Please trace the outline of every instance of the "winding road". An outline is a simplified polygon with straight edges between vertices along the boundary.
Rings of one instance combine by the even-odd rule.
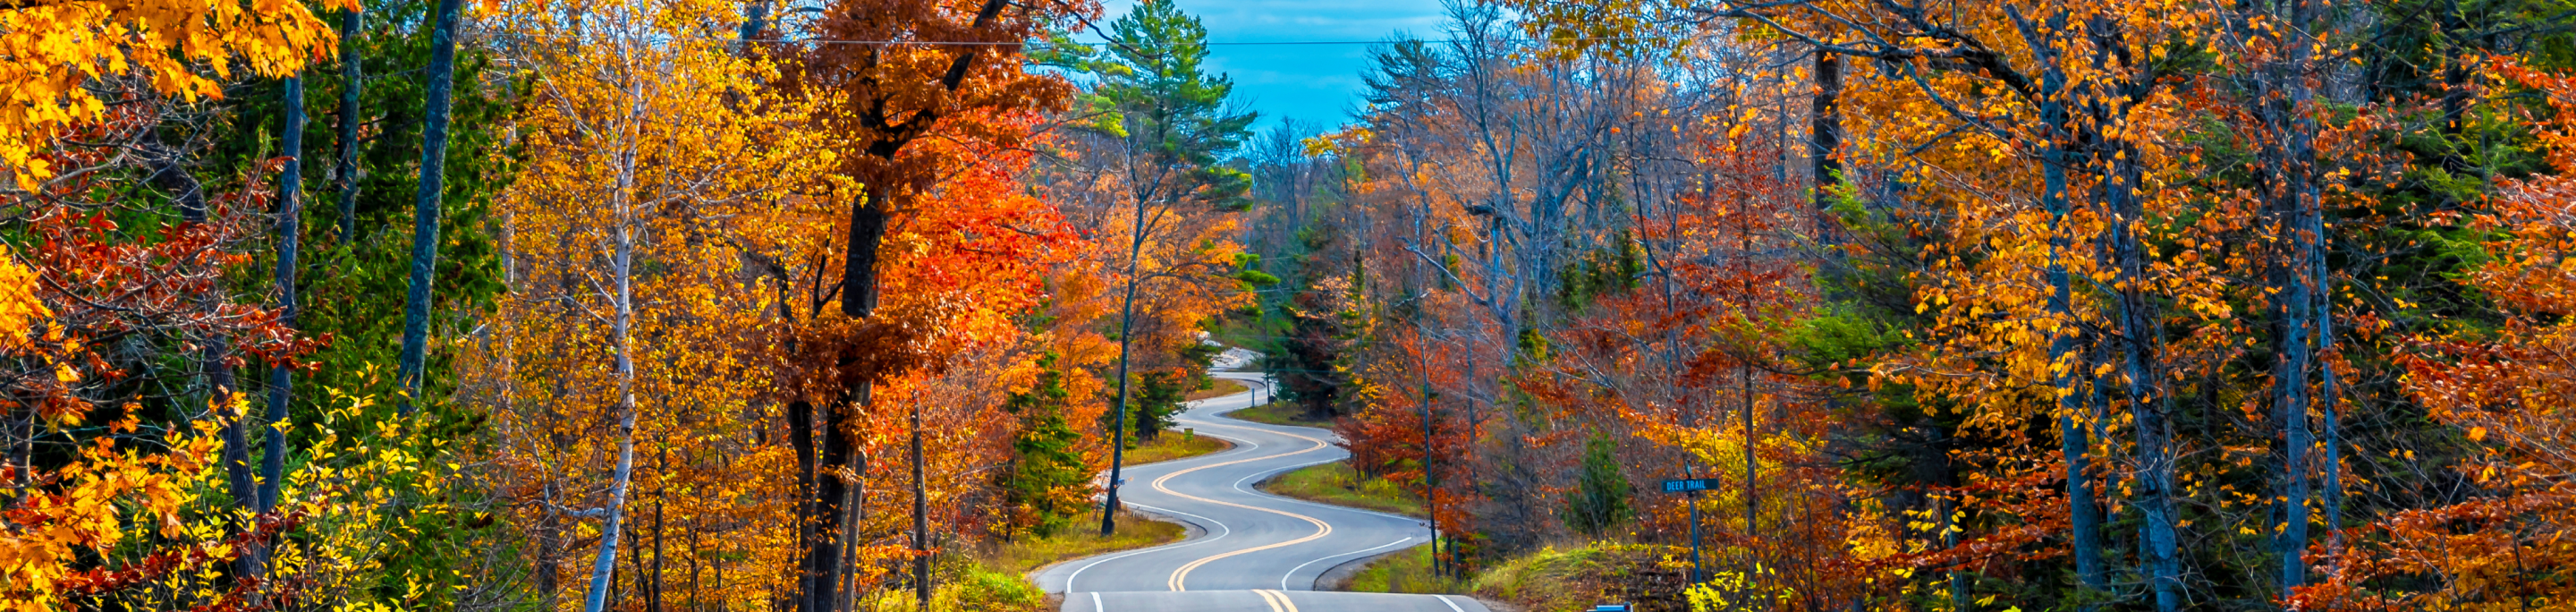
[[[1254,490],[1253,486],[1273,474],[1345,458],[1348,452],[1333,444],[1332,432],[1314,428],[1266,425],[1215,416],[1251,405],[1252,393],[1242,393],[1196,401],[1176,421],[1182,426],[1235,443],[1225,452],[1129,468],[1121,496],[1128,508],[1195,525],[1195,536],[1172,544],[1078,559],[1050,566],[1034,577],[1047,592],[1064,594],[1063,612],[1155,612],[1159,611],[1278,612],[1377,611],[1396,612],[1491,612],[1467,596],[1324,592],[1313,590],[1318,577],[1340,564],[1425,543],[1430,536],[1426,523],[1419,519],[1286,498]],[[1266,384],[1258,373],[1217,372],[1212,375],[1259,388]]]

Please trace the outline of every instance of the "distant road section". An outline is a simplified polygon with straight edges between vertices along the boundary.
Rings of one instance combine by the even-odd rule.
[[[1274,474],[1347,457],[1328,430],[1252,423],[1213,415],[1250,406],[1250,392],[1200,400],[1176,420],[1179,426],[1236,443],[1229,451],[1130,469],[1121,496],[1130,509],[1195,525],[1199,534],[1178,543],[1075,560],[1049,567],[1034,578],[1047,592],[1064,594],[1064,612],[1155,612],[1159,611],[1266,612],[1385,611],[1392,612],[1491,612],[1469,596],[1314,592],[1315,579],[1338,564],[1428,542],[1428,525],[1419,519],[1286,498],[1256,491],[1252,485]],[[1272,394],[1260,373],[1219,371],[1214,375]],[[1230,353],[1220,366],[1249,364],[1250,359]]]

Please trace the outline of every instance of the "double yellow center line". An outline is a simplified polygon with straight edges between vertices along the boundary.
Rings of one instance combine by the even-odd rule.
[[[1272,590],[1254,590],[1252,592],[1262,597],[1268,605],[1272,612],[1300,612],[1283,592]]]
[[[1171,591],[1185,591],[1184,582],[1187,575],[1196,569],[1211,562],[1234,556],[1309,542],[1328,536],[1333,530],[1329,524],[1313,517],[1280,510],[1227,502],[1184,494],[1166,487],[1166,483],[1176,477],[1196,471],[1251,462],[1287,457],[1323,449],[1329,444],[1316,438],[1270,430],[1259,430],[1268,433],[1284,435],[1314,443],[1311,447],[1285,453],[1205,465],[1174,472],[1156,479],[1151,484],[1153,489],[1174,496],[1206,503],[1271,513],[1307,521],[1318,529],[1315,533],[1296,539],[1261,546],[1230,551],[1194,560],[1178,568],[1166,582]],[[1294,606],[1285,604],[1286,597],[1281,593],[1272,605],[1274,611],[1285,605],[1284,612],[1297,612]],[[1267,600],[1274,595],[1263,595]]]

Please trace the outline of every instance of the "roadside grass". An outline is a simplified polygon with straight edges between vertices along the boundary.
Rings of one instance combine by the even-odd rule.
[[[1623,602],[1635,604],[1638,609],[1689,609],[1681,592],[1688,581],[1686,555],[1674,547],[1597,541],[1581,547],[1562,549],[1551,547],[1504,561],[1482,572],[1471,581],[1472,594],[1487,601],[1507,603],[1524,610],[1581,610],[1600,603]]]
[[[1210,436],[1199,436],[1191,429],[1163,430],[1156,440],[1150,443],[1139,442],[1129,447],[1124,456],[1124,465],[1131,466],[1180,459],[1222,451],[1232,447],[1232,443]]]
[[[1187,532],[1179,523],[1167,522],[1131,512],[1122,512],[1119,516],[1117,534],[1106,537],[1098,535],[1099,513],[1095,508],[1075,518],[1064,531],[1044,537],[1022,537],[1015,541],[995,545],[982,552],[980,562],[1010,576],[1020,577],[1035,569],[1060,561],[1106,553],[1154,546],[1180,540]]]
[[[1185,396],[1185,400],[1193,401],[1247,392],[1251,389],[1235,380],[1218,378],[1212,379],[1213,385],[1208,389],[1193,391]]]
[[[1466,582],[1453,577],[1434,575],[1431,569],[1431,548],[1427,545],[1421,545],[1373,560],[1341,584],[1338,590],[1357,592],[1431,594],[1460,594],[1469,591]]]
[[[1049,536],[1024,536],[1011,541],[990,543],[969,555],[945,555],[940,558],[941,585],[934,591],[930,609],[1002,612],[1037,612],[1052,609],[1044,593],[1026,576],[1033,570],[1060,561],[1178,542],[1187,533],[1184,526],[1135,513],[1121,511],[1115,536],[1099,536],[1100,511],[1095,507],[1071,519],[1065,529]],[[1232,446],[1226,441],[1185,430],[1166,430],[1155,443],[1136,445],[1127,454],[1129,465],[1171,460],[1221,451]],[[916,610],[913,597],[907,592],[880,593],[861,605],[868,612],[894,612]]]
[[[1033,582],[1018,573],[1004,572],[973,559],[951,558],[941,560],[937,569],[939,574],[928,609],[981,612],[1041,612],[1053,609],[1046,594]],[[911,612],[919,608],[910,589],[884,589],[861,598],[858,608],[870,612]]]
[[[1225,417],[1266,424],[1323,428],[1329,428],[1333,426],[1330,421],[1306,420],[1303,408],[1293,402],[1279,401],[1237,410],[1219,415]]]
[[[1343,462],[1333,462],[1303,468],[1274,477],[1258,485],[1260,489],[1275,494],[1322,503],[1368,509],[1420,518],[1425,516],[1420,500],[1412,497],[1393,482],[1378,478],[1362,476]]]

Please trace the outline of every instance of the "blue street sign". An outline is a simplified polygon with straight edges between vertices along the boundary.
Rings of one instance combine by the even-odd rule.
[[[1594,607],[1588,612],[1630,612],[1631,608],[1629,604],[1601,604]]]
[[[1709,490],[1721,486],[1719,479],[1710,478],[1694,479],[1667,480],[1662,483],[1664,492],[1672,493]]]

